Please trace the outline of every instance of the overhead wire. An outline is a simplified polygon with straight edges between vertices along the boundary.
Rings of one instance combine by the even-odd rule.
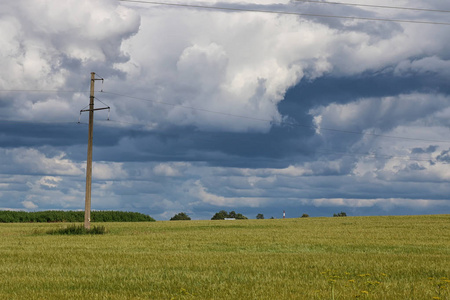
[[[395,155],[379,154],[372,153],[352,152],[337,151],[327,150],[329,151],[321,150],[315,150],[315,152],[326,154],[336,154],[344,156],[362,156],[370,158],[376,158],[393,159],[397,159],[415,161],[429,162],[432,160],[430,159],[421,158],[406,156]]]
[[[363,4],[358,3],[336,2],[326,1],[308,0],[293,0],[296,2],[314,3],[319,4],[343,5],[345,6],[366,7],[374,8],[393,9],[403,10],[420,11],[431,12],[446,13],[450,13],[450,10],[429,9],[425,8],[406,7],[392,6],[381,5]]]
[[[344,133],[378,137],[386,138],[407,140],[416,141],[432,142],[439,143],[450,143],[450,140],[442,140],[426,139],[405,137],[399,136],[395,136],[380,134],[364,132],[345,130],[332,128],[320,127],[312,125],[305,125],[296,123],[281,121],[276,121],[272,120],[240,115],[233,114],[216,111],[200,108],[178,104],[170,103],[162,101],[151,100],[149,99],[138,97],[121,94],[113,92],[103,91],[104,93],[136,100],[144,101],[148,102],[176,107],[204,112],[237,118],[252,120],[262,122],[267,122],[271,124],[284,125],[295,127],[310,128],[310,129]]]
[[[423,139],[398,136],[394,136],[372,133],[365,132],[361,132],[346,130],[331,128],[322,127],[318,127],[313,125],[305,125],[296,123],[258,118],[249,116],[245,116],[211,110],[195,107],[188,106],[161,101],[152,100],[144,98],[136,97],[108,91],[101,90],[97,92],[99,92],[127,98],[137,100],[176,107],[204,112],[237,118],[246,119],[262,122],[267,122],[271,124],[284,125],[296,127],[310,128],[316,130],[320,130],[332,132],[337,132],[350,134],[354,134],[378,137],[396,139],[430,142],[441,143],[450,143],[449,140]],[[68,91],[46,90],[28,90],[23,89],[19,90],[0,90],[0,92],[4,91],[37,92],[66,92],[71,93],[84,92],[86,91]],[[103,104],[108,106],[97,97],[95,98]],[[83,109],[87,107],[86,105]]]
[[[363,157],[377,159],[398,159],[408,161],[429,162],[433,160],[430,158],[423,158],[407,156],[393,155],[387,155],[371,153],[355,152],[350,152],[327,150],[326,149],[320,150],[316,149],[312,152],[316,154],[337,155],[351,157]],[[114,123],[130,125],[141,126],[145,127],[151,124],[129,122],[113,120],[97,120],[97,125],[108,127],[112,127],[109,123]],[[252,137],[246,136],[244,138],[240,136],[234,136],[231,138],[242,140],[238,143],[241,145],[244,143],[251,143],[253,146],[255,143],[259,143],[262,145],[267,146],[267,142],[263,140],[252,140]],[[215,142],[218,140],[210,137],[201,136],[197,136],[193,139],[196,141],[208,141]],[[303,154],[304,156],[308,156],[307,154]]]
[[[229,7],[200,5],[190,4],[172,3],[151,1],[137,0],[119,0],[117,1],[124,2],[146,4],[155,5],[170,6],[191,8],[206,9],[215,10],[230,11],[247,12],[268,13],[275,14],[294,15],[308,17],[333,18],[353,20],[374,21],[380,21],[402,23],[426,24],[435,25],[442,25],[449,26],[450,24],[449,22],[441,22],[429,21],[413,20],[395,19],[383,18],[361,17],[349,16],[327,15],[323,14],[301,13],[297,12],[279,11],[256,9]]]
[[[246,119],[257,121],[268,122],[272,124],[284,125],[300,127],[305,127],[315,129],[319,129],[318,127],[311,125],[304,125],[286,122],[279,122],[271,120],[232,114],[215,111],[177,104],[137,97],[111,92],[101,90],[100,92],[117,96],[159,104],[168,105],[173,107],[177,107],[209,113],[219,114],[221,115]],[[383,155],[368,153],[346,152],[315,150],[315,153],[330,154],[337,154],[343,156],[360,156],[377,159],[381,158],[384,159],[398,159],[412,161],[430,161],[430,159],[423,159],[406,156]],[[381,137],[432,142],[445,143],[449,143],[450,141],[423,139],[382,135],[369,133],[349,131],[327,128],[320,128],[320,130],[329,131],[340,132]],[[0,119],[0,123],[7,123],[40,124],[44,125],[57,124],[79,124],[88,125],[87,123],[78,121],[79,122],[71,121],[46,121],[46,122],[34,120],[26,121],[20,120]],[[105,124],[110,123],[114,123],[146,127],[152,124],[144,123],[137,123],[124,121],[110,120],[109,118],[106,120],[97,120],[97,124],[101,126],[110,126]],[[43,92],[49,90],[16,90],[14,91],[35,92]],[[60,91],[63,92],[79,92],[77,91]],[[105,105],[98,97],[94,97]],[[208,140],[207,138],[203,138],[203,140]],[[244,139],[247,141],[248,137]]]
[[[25,120],[27,121],[22,120],[4,119],[0,119],[0,123],[14,123],[33,124],[53,125],[56,124],[77,124],[77,122],[75,121],[60,120],[50,121],[30,120]]]
[[[433,160],[414,157],[407,156],[391,155],[384,155],[371,153],[353,152],[348,152],[325,150],[321,150],[315,149],[314,153],[345,156],[354,157],[360,156],[363,157],[377,159],[397,159],[409,161],[417,161],[428,162]],[[85,122],[67,121],[42,121],[32,120],[28,121],[18,120],[14,120],[0,119],[0,123],[15,123],[30,124],[51,125],[58,124],[87,125],[89,124]],[[109,124],[114,123],[138,126],[147,127],[152,124],[144,123],[139,123],[122,121],[112,120],[103,120],[97,119],[96,122],[97,126],[106,127],[114,127]],[[233,136],[233,139],[241,139],[240,144],[248,142],[249,143],[255,144],[255,142],[260,143],[266,145],[267,143],[262,140],[252,140],[247,136],[244,138]],[[195,140],[211,141],[215,142],[217,139],[210,138],[202,136],[196,136]],[[304,156],[308,156],[307,154],[303,154]]]
[[[76,91],[58,90],[54,90],[36,89],[0,89],[0,92],[15,92],[34,93],[89,93],[89,91]]]

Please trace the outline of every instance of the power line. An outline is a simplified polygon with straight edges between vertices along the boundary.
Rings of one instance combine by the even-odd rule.
[[[428,162],[432,160],[430,159],[424,159],[411,157],[407,156],[389,155],[385,155],[369,153],[349,152],[326,151],[319,150],[316,150],[313,152],[317,153],[328,154],[338,154],[344,156],[349,156],[353,157],[362,156],[367,158],[382,159],[398,159],[410,161],[415,161]]]
[[[359,156],[367,158],[380,159],[397,159],[409,161],[428,162],[433,160],[431,159],[426,159],[407,156],[391,155],[385,155],[369,153],[355,152],[332,151],[330,150],[311,150],[311,153],[318,154],[337,155],[351,157],[357,157]],[[57,124],[88,125],[88,123],[83,122],[79,122],[71,121],[73,122],[61,121],[33,121],[11,120],[0,119],[0,123],[12,123],[31,124],[52,125]],[[106,127],[113,127],[109,124],[113,123],[130,125],[146,127],[151,124],[142,123],[138,123],[122,121],[112,120],[97,120],[97,126]],[[215,142],[218,140],[216,139],[199,136],[195,138],[205,141],[210,141]],[[249,137],[245,137],[241,142],[249,142]],[[266,145],[265,141],[258,140],[259,143]],[[254,144],[255,140],[250,142]],[[237,139],[238,137],[234,137]]]
[[[160,5],[182,7],[194,8],[207,9],[229,11],[249,12],[266,13],[277,14],[292,15],[308,17],[333,18],[354,20],[375,21],[381,21],[403,23],[425,24],[440,25],[445,25],[449,27],[450,23],[446,22],[435,22],[429,21],[409,20],[399,19],[377,18],[361,17],[341,16],[333,15],[315,14],[292,12],[280,11],[276,11],[256,9],[249,9],[239,8],[223,7],[215,6],[197,5],[187,4],[173,3],[159,2],[139,0],[117,0],[121,2],[139,3],[143,4]]]
[[[147,123],[140,123],[132,122],[122,121],[112,120],[111,118],[108,120],[97,120],[96,122],[102,123],[104,124],[109,123],[113,123],[129,125],[140,126],[146,127],[147,126],[151,124]],[[84,123],[79,123],[82,124]],[[102,125],[105,126],[107,125]],[[87,124],[86,122],[85,124]]]
[[[423,8],[404,7],[392,6],[379,5],[363,4],[356,3],[334,2],[322,1],[308,0],[293,0],[299,2],[314,3],[323,4],[342,5],[349,6],[364,7],[379,8],[392,9],[407,10],[418,11],[433,12],[446,13],[450,13],[450,11],[448,10],[429,9]]]
[[[15,92],[34,93],[89,93],[89,91],[75,91],[57,90],[53,90],[35,89],[12,89],[8,90],[4,89],[0,89],[0,92]]]
[[[408,161],[427,162],[433,161],[432,157],[427,159],[417,157],[393,155],[357,152],[350,152],[314,149],[310,154],[316,154],[337,155],[351,157],[361,157],[377,159],[396,159]],[[110,123],[114,123],[131,125],[140,126],[146,126],[150,124],[142,123],[136,123],[120,121],[112,120],[104,121],[106,120],[98,120],[97,122],[98,126],[111,127]],[[238,136],[233,136],[233,139],[239,139],[242,141],[237,144],[248,143],[254,144],[258,143],[265,146],[267,145],[267,141],[261,140],[252,141],[247,135],[245,138]],[[196,141],[200,140],[205,141],[217,142],[217,139],[201,136],[196,136],[195,139]],[[306,153],[302,155],[308,156]]]
[[[22,124],[26,124],[37,125],[35,124],[44,125],[50,125],[54,126],[56,124],[71,124],[75,125],[78,123],[75,121],[66,121],[68,120],[62,121],[57,120],[53,121],[48,121],[30,120],[26,121],[22,120],[2,119],[0,119],[0,123]]]
[[[161,101],[157,101],[144,98],[137,97],[125,95],[117,93],[103,91],[103,93],[124,97],[132,99],[160,104],[176,107],[180,107],[182,108],[194,110],[215,114],[227,116],[238,118],[247,119],[258,121],[267,122],[274,122],[273,120],[263,119],[246,116],[237,115],[233,114],[215,111],[210,110],[201,108],[194,107],[177,104],[170,103]]]
[[[441,143],[450,143],[450,141],[444,140],[425,139],[386,135],[373,133],[369,133],[323,127],[319,127],[312,125],[304,125],[296,123],[283,122],[259,118],[215,111],[205,109],[160,101],[158,101],[142,98],[111,92],[101,90],[102,93],[143,101],[175,107],[177,107],[209,113],[231,117],[252,120],[262,122],[266,122],[271,124],[284,125],[296,127],[309,128],[316,130],[321,130],[326,131],[360,135],[396,139]],[[1,91],[39,92],[66,92],[70,93],[85,92],[83,91],[68,91],[46,90],[0,90]],[[120,122],[125,124],[147,126],[146,124],[138,124],[136,123]],[[15,120],[0,120],[0,122],[22,122]],[[30,121],[27,123],[38,123],[45,124],[45,122]],[[71,122],[63,121],[58,123],[73,123]],[[53,122],[46,122],[50,124]]]
[[[355,131],[335,129],[331,128],[319,127],[312,125],[304,125],[295,123],[291,123],[282,121],[277,121],[247,116],[238,115],[234,114],[215,111],[195,107],[187,106],[160,101],[151,100],[149,99],[125,95],[117,93],[104,91],[102,92],[104,93],[136,100],[144,101],[159,104],[199,111],[209,113],[221,115],[231,117],[252,120],[262,122],[267,122],[273,124],[284,125],[296,127],[309,128],[316,130],[320,130],[333,132],[337,132],[351,134],[355,134],[365,136],[370,136],[386,138],[408,140],[415,141],[419,141],[441,143],[450,143],[450,141],[446,140],[441,140],[425,139],[404,137],[398,136],[394,136],[372,133],[359,132]]]

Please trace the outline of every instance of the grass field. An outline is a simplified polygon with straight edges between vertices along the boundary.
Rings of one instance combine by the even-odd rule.
[[[45,234],[45,230],[63,227],[69,224],[0,224],[0,299],[450,299],[450,215],[426,216],[312,218],[265,220],[208,221],[188,221],[141,223],[101,223],[110,231],[104,235],[62,236]]]

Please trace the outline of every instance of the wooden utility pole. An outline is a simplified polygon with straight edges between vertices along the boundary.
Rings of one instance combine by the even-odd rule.
[[[85,211],[84,226],[86,229],[90,229],[90,224],[91,220],[90,216],[91,208],[91,193],[92,171],[92,160],[93,138],[93,133],[94,111],[96,110],[111,109],[108,107],[94,109],[94,85],[96,80],[103,80],[103,78],[95,78],[95,73],[91,72],[90,94],[90,98],[89,109],[80,111],[80,115],[83,112],[89,111],[89,125],[88,142],[87,156],[86,179],[86,183],[85,206]]]
[[[94,93],[95,77],[95,73],[91,72],[90,94],[89,113],[89,118],[88,143],[87,156],[86,179],[86,183],[85,206],[85,211],[84,226],[86,229],[90,229],[90,221],[91,199],[91,193],[92,171],[92,159],[93,137],[93,132],[94,110]]]

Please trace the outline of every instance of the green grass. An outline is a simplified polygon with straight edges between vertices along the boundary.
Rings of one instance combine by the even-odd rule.
[[[55,229],[53,228],[46,231],[47,234],[56,235],[73,235],[92,234],[105,234],[107,229],[103,226],[94,226],[90,229],[86,229],[84,225],[74,225],[76,224],[64,227]]]
[[[47,230],[60,228],[62,224],[0,224],[0,299],[268,299],[450,299],[450,215],[430,216],[318,218],[306,218],[278,220],[196,221],[182,222],[124,223],[105,223],[109,233],[103,235],[46,235]]]

